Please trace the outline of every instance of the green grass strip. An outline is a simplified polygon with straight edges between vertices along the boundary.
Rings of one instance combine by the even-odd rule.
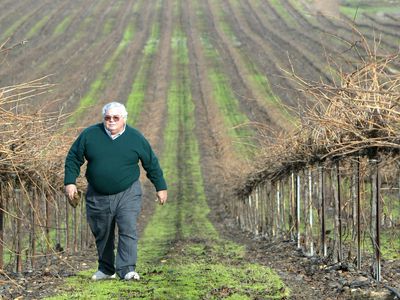
[[[80,101],[78,106],[73,114],[72,114],[67,123],[72,124],[76,123],[86,110],[89,107],[97,102],[99,94],[106,87],[108,78],[111,78],[113,72],[115,68],[115,63],[129,43],[133,41],[135,34],[135,30],[134,26],[130,24],[125,30],[122,38],[120,42],[109,59],[106,62],[102,70],[93,82],[92,82],[88,91],[83,97]]]
[[[1,35],[1,40],[0,38],[1,43],[0,44],[4,42],[4,40],[13,34],[23,23],[27,21],[27,19],[31,17],[31,15],[26,15],[24,16],[14,23]]]
[[[282,4],[280,0],[271,0],[270,3],[271,7],[272,5],[273,7],[279,15],[284,21],[286,23],[290,25],[294,25],[295,23],[295,21],[291,15],[285,8]]]
[[[73,15],[69,15],[65,17],[55,28],[52,35],[54,36],[52,37],[56,37],[64,33],[67,27],[71,24]]]
[[[127,123],[134,126],[142,110],[145,94],[148,83],[149,74],[150,68],[159,44],[160,30],[160,26],[159,22],[155,22],[152,27],[151,34],[143,50],[143,57],[141,66],[135,78],[126,102],[126,107],[128,111],[128,118]]]
[[[267,77],[260,71],[258,66],[252,61],[249,56],[238,49],[239,54],[244,66],[246,66],[247,70],[246,74],[250,74],[247,76],[248,82],[252,84],[252,90],[256,90],[260,92],[264,95],[263,99],[265,100],[268,105],[271,105],[278,109],[283,117],[289,122],[293,122],[293,117],[287,110],[283,105],[279,97],[273,92],[269,81]],[[235,35],[230,25],[224,20],[225,16],[222,14],[220,20],[217,24],[225,34],[231,38],[233,44],[241,46],[239,39]]]
[[[51,15],[47,15],[42,18],[42,19],[35,23],[29,31],[26,36],[26,39],[30,39],[36,34],[43,28],[50,18]]]
[[[225,124],[228,129],[228,134],[238,142],[234,145],[237,152],[245,156],[250,156],[249,147],[252,144],[251,139],[255,133],[248,127],[243,125],[250,122],[245,114],[241,112],[239,101],[235,94],[233,89],[226,74],[220,71],[219,64],[220,57],[218,51],[215,49],[210,41],[207,33],[203,32],[201,39],[203,51],[209,60],[213,61],[214,66],[210,66],[208,73],[208,78],[211,84],[214,98],[222,115],[223,115]]]

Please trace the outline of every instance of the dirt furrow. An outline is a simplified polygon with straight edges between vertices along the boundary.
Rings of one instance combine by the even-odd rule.
[[[106,35],[100,41],[101,34],[100,33],[101,29],[99,27],[99,34],[94,37],[94,43],[88,43],[84,41],[84,46],[80,47],[63,65],[65,71],[61,74],[63,77],[57,80],[69,83],[65,84],[59,89],[60,97],[69,99],[63,103],[68,111],[79,104],[79,100],[84,96],[91,84],[101,71],[107,61],[118,46],[123,37],[124,31],[128,23],[132,22],[132,12],[128,9],[132,5],[128,2],[123,2],[115,13],[112,18],[118,20],[118,22],[113,31]],[[86,116],[82,124],[90,123],[90,116]],[[139,23],[143,20],[140,18],[134,19],[135,24]],[[109,16],[104,16],[104,23],[106,19]]]
[[[272,126],[281,127],[283,123],[279,118],[278,114],[276,114],[275,109],[266,105],[265,99],[266,95],[262,95],[250,85],[248,78],[249,72],[241,60],[240,55],[235,49],[232,42],[220,28],[218,24],[218,20],[212,4],[208,1],[202,1],[201,4],[202,9],[207,17],[207,21],[208,29],[206,30],[207,34],[212,36],[212,40],[215,44],[215,47],[220,49],[219,53],[224,63],[226,69],[225,73],[229,75],[231,82],[232,89],[234,90],[241,105],[242,110],[246,112],[250,120],[260,122],[265,122]]]
[[[393,31],[393,33],[397,33],[398,32],[400,28],[400,24],[397,22],[393,22],[392,23],[393,19],[387,17],[387,15],[385,15],[385,19],[384,21],[380,18],[376,16],[369,14],[366,13],[362,15],[369,20],[375,24],[377,24],[385,28],[389,29]]]
[[[98,108],[111,100],[116,99],[126,99],[127,95],[131,89],[132,83],[143,61],[143,51],[147,41],[149,38],[153,23],[156,16],[159,12],[149,5],[147,5],[150,1],[146,1],[147,4],[143,7],[139,13],[141,16],[141,21],[136,25],[140,29],[135,36],[134,41],[128,46],[123,55],[115,62],[116,66],[112,77],[108,80],[106,88],[102,93],[101,98],[96,105]],[[120,98],[121,92],[125,92],[125,97]],[[127,11],[131,10],[131,6],[125,8]]]
[[[342,18],[345,22],[350,24],[355,23],[356,28],[364,33],[371,38],[374,36],[382,38],[383,43],[392,48],[396,48],[397,43],[392,44],[392,43],[388,41],[398,41],[400,35],[398,32],[398,27],[393,30],[384,25],[375,22],[373,18],[367,18],[365,14],[360,18],[357,18],[355,21],[342,14]],[[374,33],[370,36],[369,33]]]
[[[167,94],[170,81],[171,57],[171,51],[170,47],[171,43],[173,18],[173,5],[172,0],[167,0],[163,2],[162,14],[160,20],[160,39],[158,49],[152,64],[150,73],[148,78],[150,79],[145,95],[142,112],[138,121],[137,122],[137,127],[141,129],[154,147],[156,152],[161,153],[162,151],[162,131],[165,126],[166,120],[165,115]],[[149,116],[151,116],[151,121],[149,124]]]
[[[254,1],[250,0],[253,10],[259,13],[261,20],[265,21],[265,26],[276,29],[276,31],[280,33],[281,36],[287,37],[286,40],[291,40],[302,49],[307,49],[309,53],[313,53],[317,57],[321,57],[321,61],[325,60],[321,56],[326,50],[327,45],[321,42],[323,32],[309,23],[297,18],[297,15],[291,14],[294,21],[297,22],[300,27],[294,26],[289,26],[282,17],[269,2],[262,1],[260,5],[256,5]],[[286,10],[290,12],[284,4],[282,4]],[[271,19],[271,12],[273,16]]]
[[[297,44],[290,39],[284,37],[285,32],[277,32],[274,26],[260,16],[259,11],[251,6],[248,0],[241,1],[243,12],[252,30],[266,40],[271,41],[275,48],[275,54],[278,58],[282,56],[282,49],[286,50],[289,56],[285,59],[291,61],[295,70],[299,70],[308,77],[317,81],[321,78],[325,82],[329,83],[333,80],[328,76],[326,76],[324,71],[318,64],[318,60],[310,53],[308,53],[298,48]],[[284,57],[280,59],[284,62]]]
[[[16,8],[15,5],[15,0],[4,0],[0,2],[0,11],[4,14],[2,15],[6,16],[10,14],[10,9],[12,12]],[[22,6],[22,3],[21,4]]]
[[[10,73],[19,75],[19,81],[26,80],[26,75],[31,77],[52,74],[63,74],[67,68],[61,66],[66,63],[72,54],[77,54],[85,45],[88,46],[93,41],[88,37],[92,36],[92,40],[96,38],[98,33],[95,29],[99,25],[95,25],[92,21],[93,28],[89,27],[87,31],[85,31],[86,35],[82,33],[82,39],[74,41],[74,37],[79,34],[82,29],[79,26],[88,14],[98,14],[97,11],[92,11],[92,4],[86,8],[83,6],[77,12],[72,23],[70,32],[55,39],[50,39],[48,43],[41,44],[36,47],[27,49],[23,54],[18,56],[15,61],[10,61],[10,70],[2,69],[0,77]],[[98,18],[98,22],[102,22],[104,15],[100,14]],[[60,47],[60,45],[67,45],[64,47]],[[48,55],[41,55],[44,53],[48,53]],[[105,5],[107,1],[103,2]],[[105,7],[101,9],[104,11]]]
[[[330,28],[332,36],[336,36],[342,39],[347,40],[349,44],[355,44],[360,38],[359,34],[353,30],[354,25],[353,21],[347,22],[343,20],[339,22],[320,14],[318,14],[317,17],[318,21],[321,23],[321,27]],[[370,26],[362,26],[365,30],[360,30],[366,40],[370,41],[374,41],[379,35],[369,34],[369,32],[374,32],[374,28]],[[382,40],[380,44],[388,49],[396,50],[397,46],[387,42],[386,40]],[[357,26],[354,27],[357,28]]]
[[[47,62],[57,55],[58,53],[57,45],[61,43],[68,43],[69,40],[64,35],[54,39],[54,38],[48,36],[49,32],[53,26],[57,24],[57,20],[65,11],[69,11],[75,4],[68,1],[63,3],[56,11],[43,29],[34,37],[28,41],[28,44],[18,51],[14,51],[12,61],[9,65],[1,69],[0,76],[4,76],[11,73],[16,75],[14,80],[18,82],[27,78],[31,78],[39,73],[43,73],[38,67],[42,62]],[[78,11],[77,9],[77,14],[81,14],[81,12],[85,10],[85,6],[83,4]],[[66,7],[67,3],[70,3],[70,7]],[[51,55],[43,55],[43,53],[49,54]],[[46,68],[47,72],[48,68]]]
[[[224,167],[230,162],[232,166],[237,160],[235,157],[233,146],[224,126],[223,119],[219,112],[218,106],[212,96],[212,88],[207,75],[207,62],[202,51],[200,33],[194,24],[198,18],[193,8],[195,2],[193,1],[183,1],[182,17],[187,39],[189,61],[191,84],[192,97],[195,104],[196,118],[196,133],[198,138],[201,155],[202,167],[205,171],[203,172],[205,181],[207,185],[206,192],[209,199],[214,199],[217,203],[218,189],[221,193],[223,189]]]
[[[20,1],[16,3],[15,0],[12,4],[11,3],[12,7],[10,7],[8,12],[2,12],[2,16],[0,20],[0,27],[2,31],[0,33],[0,37],[3,43],[6,38],[10,38],[10,42],[14,43],[16,41],[12,40],[13,35],[18,28],[22,26],[22,23],[17,26],[15,25],[22,21],[24,21],[24,17],[28,17],[37,11],[37,2],[32,0],[26,0],[31,2],[26,2]],[[13,31],[10,31],[10,27],[14,29]]]
[[[149,141],[155,152],[159,157],[163,151],[163,132],[167,120],[166,116],[168,91],[170,80],[171,58],[171,43],[173,20],[173,0],[164,0],[161,11],[160,22],[162,22],[160,26],[160,38],[158,50],[154,58],[148,79],[152,79],[148,84],[143,105],[142,111],[136,123],[136,127],[144,134]],[[144,200],[142,203],[142,213],[138,222],[139,233],[142,233],[150,218],[147,216],[151,215],[155,208],[153,188],[149,182],[144,179],[144,172],[142,172],[144,195]],[[146,10],[152,10],[152,6],[148,6]]]
[[[270,44],[252,31],[247,24],[247,22],[243,15],[238,13],[228,1],[229,0],[222,0],[221,6],[223,10],[227,21],[230,25],[235,35],[239,40],[246,54],[269,80],[274,91],[277,94],[284,104],[295,107],[297,106],[297,102],[299,95],[295,90],[295,86],[292,81],[281,70],[284,65],[280,65],[280,61],[274,56],[274,52]]]
[[[252,85],[250,81],[251,72],[255,70],[250,70],[243,60],[242,54],[237,47],[234,46],[232,41],[221,28],[218,24],[217,12],[213,4],[208,1],[203,2],[208,6],[204,8],[206,12],[210,17],[213,31],[215,31],[215,36],[216,38],[224,48],[224,52],[220,52],[222,56],[227,56],[228,64],[232,64],[237,75],[237,76],[243,84],[248,92],[248,95],[244,96],[239,95],[239,99],[243,104],[243,106],[250,107],[250,110],[255,117],[256,121],[265,123],[272,128],[280,130],[281,129],[289,129],[290,125],[287,121],[288,120],[283,118],[282,111],[270,102],[270,98],[267,102],[265,98],[272,97],[262,92]]]

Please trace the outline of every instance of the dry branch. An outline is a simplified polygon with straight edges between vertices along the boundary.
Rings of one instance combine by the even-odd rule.
[[[359,61],[353,65],[354,69],[346,74],[337,64],[336,69],[340,83],[309,82],[292,70],[286,73],[298,84],[300,91],[313,100],[313,106],[306,109],[305,113],[301,116],[300,123],[295,131],[272,138],[270,133],[264,133],[265,139],[259,158],[256,162],[256,167],[240,186],[236,193],[242,196],[248,195],[259,183],[267,179],[277,179],[316,163],[355,155],[375,157],[380,153],[398,153],[400,149],[400,73],[394,74],[389,66],[399,60],[398,54],[392,55],[379,55],[377,45],[369,46],[365,39],[360,36],[364,55],[359,57]],[[361,53],[359,48],[357,54]]]

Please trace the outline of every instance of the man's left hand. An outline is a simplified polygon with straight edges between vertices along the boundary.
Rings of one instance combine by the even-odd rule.
[[[167,192],[167,190],[161,190],[157,192],[157,201],[159,201],[159,204],[162,205],[166,203],[168,195]]]

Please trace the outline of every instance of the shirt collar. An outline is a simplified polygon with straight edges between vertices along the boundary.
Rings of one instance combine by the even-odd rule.
[[[107,134],[110,138],[114,140],[120,136],[124,133],[126,128],[126,124],[124,125],[123,130],[115,135],[112,135],[110,131],[108,130],[104,124],[103,125],[105,130]]]

